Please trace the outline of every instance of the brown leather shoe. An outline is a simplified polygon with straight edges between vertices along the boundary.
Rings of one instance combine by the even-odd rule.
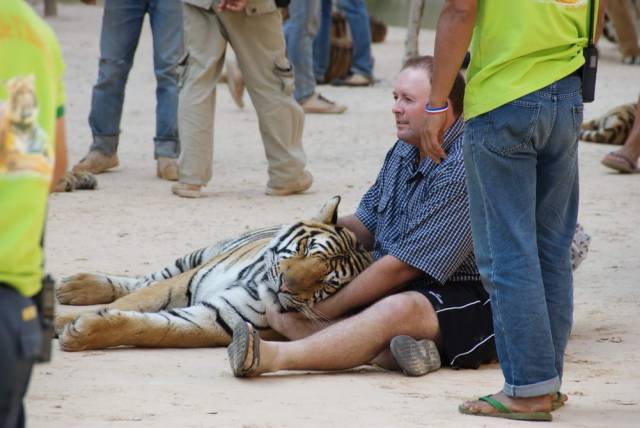
[[[286,185],[281,187],[267,187],[266,194],[272,196],[285,196],[300,193],[305,191],[310,188],[313,182],[313,177],[310,172],[305,170],[301,178]]]
[[[171,189],[173,194],[181,197],[188,198],[198,198],[203,196],[201,190],[202,186],[201,185],[178,182],[172,185]]]
[[[369,77],[362,74],[352,74],[342,79],[334,79],[331,83],[332,86],[339,86],[360,87],[364,87],[373,85],[373,78]]]
[[[116,153],[110,156],[105,155],[97,151],[91,151],[72,168],[72,173],[88,172],[94,174],[99,174],[119,165],[119,161]]]
[[[342,114],[347,110],[347,106],[334,102],[326,98],[318,93],[314,93],[311,97],[304,101],[301,105],[305,113],[310,114]]]
[[[165,157],[157,157],[157,176],[162,179],[172,181],[178,181],[178,169],[177,160],[173,158]]]

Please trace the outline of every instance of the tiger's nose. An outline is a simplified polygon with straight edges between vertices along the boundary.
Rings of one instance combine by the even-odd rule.
[[[284,292],[291,292],[291,289],[287,286],[287,282],[285,281],[283,281],[279,288],[279,291]]]

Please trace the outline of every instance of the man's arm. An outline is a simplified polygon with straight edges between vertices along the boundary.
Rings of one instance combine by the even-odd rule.
[[[216,9],[220,12],[228,11],[237,12],[243,11],[247,6],[248,0],[221,0],[221,1]]]
[[[368,251],[372,251],[374,243],[374,236],[366,227],[355,214],[351,214],[351,215],[340,217],[337,222],[337,226],[345,227],[355,234],[357,239]]]
[[[604,28],[605,18],[606,4],[607,0],[599,0],[598,5],[598,14],[596,23],[597,27],[596,28],[596,32],[594,40],[594,44],[596,44],[602,35]]]
[[[445,104],[470,44],[476,19],[477,0],[447,0],[444,5],[438,21],[434,54],[435,62],[429,104],[434,107],[439,107]],[[427,114],[421,136],[420,151],[428,156],[437,163],[447,157],[441,146],[446,124],[447,114]]]
[[[55,157],[53,173],[49,190],[51,192],[66,172],[68,160],[67,159],[66,134],[66,128],[64,116],[61,117],[56,120],[55,149]]]
[[[321,302],[314,307],[314,311],[330,319],[334,319],[349,311],[372,303],[400,288],[410,281],[424,275],[424,273],[392,256],[387,255],[378,260],[360,274],[350,283],[333,296]]]

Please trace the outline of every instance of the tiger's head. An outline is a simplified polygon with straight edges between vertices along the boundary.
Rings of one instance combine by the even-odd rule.
[[[276,244],[270,248],[272,260],[268,265],[270,279],[270,289],[275,295],[278,303],[286,311],[301,311],[309,317],[318,318],[311,308],[316,303],[332,295],[352,280],[372,263],[371,254],[358,242],[355,235],[346,228],[337,226],[337,209],[341,197],[335,196],[329,200],[311,220],[300,221],[283,227],[275,240]]]
[[[9,122],[14,126],[21,127],[31,127],[36,123],[38,115],[38,109],[35,91],[35,79],[33,75],[18,77],[9,80],[6,85],[8,97],[5,109],[5,113]]]

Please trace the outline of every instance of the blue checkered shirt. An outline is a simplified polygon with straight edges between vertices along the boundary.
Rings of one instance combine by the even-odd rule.
[[[384,163],[376,181],[363,197],[356,212],[358,218],[375,237],[373,255],[376,260],[386,255],[390,255],[426,273],[429,278],[441,284],[451,281],[475,281],[479,279],[473,251],[462,149],[464,121],[459,119],[445,132],[443,148],[448,154],[448,158],[438,165],[429,158],[420,161],[418,148],[399,139],[387,154]]]

